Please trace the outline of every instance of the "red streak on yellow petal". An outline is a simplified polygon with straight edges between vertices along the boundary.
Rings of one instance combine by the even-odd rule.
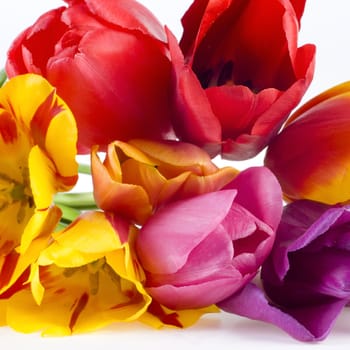
[[[72,331],[74,327],[74,326],[76,323],[79,316],[86,306],[88,302],[89,298],[88,294],[86,293],[84,293],[80,298],[74,305],[74,309],[70,320],[69,327]]]
[[[4,111],[0,114],[0,134],[2,138],[5,143],[12,143],[16,140],[18,135],[16,123],[12,116],[8,112]]]
[[[16,266],[16,265],[19,255],[13,251],[5,257],[2,266],[0,273],[0,290],[6,285],[12,276],[12,274]]]
[[[53,91],[48,95],[44,101],[37,109],[30,123],[31,131],[36,144],[41,145],[39,146],[44,147],[45,143],[45,138],[48,128],[53,117],[62,111],[62,107],[59,107],[57,103],[57,98],[55,101],[55,90],[51,90]]]
[[[183,326],[180,322],[178,318],[179,316],[175,311],[167,314],[159,303],[152,301],[152,302],[148,308],[148,312],[149,312],[159,318],[161,322],[167,325],[171,325],[175,326],[179,328],[183,328]]]

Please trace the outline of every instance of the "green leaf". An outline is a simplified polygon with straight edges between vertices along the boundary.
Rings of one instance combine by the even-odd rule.
[[[63,205],[67,207],[78,209],[78,210],[97,209],[97,206],[94,199],[93,194],[92,192],[88,192],[76,193],[71,192],[67,193],[57,193],[55,196],[54,201],[58,206]]]
[[[4,84],[7,79],[7,75],[6,74],[5,69],[1,69],[0,72],[0,87]]]

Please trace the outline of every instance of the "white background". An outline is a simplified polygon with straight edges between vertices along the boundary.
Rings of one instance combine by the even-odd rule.
[[[137,324],[115,325],[94,333],[64,338],[43,338],[38,334],[22,335],[5,327],[0,328],[1,348],[19,349],[23,348],[40,350],[63,349],[76,349],[83,346],[102,347],[107,350],[116,348],[133,349],[172,349],[185,348],[212,349],[218,345],[222,349],[260,348],[265,349],[295,349],[311,347],[315,349],[345,349],[345,344],[350,343],[350,309],[342,313],[329,337],[323,342],[311,345],[297,342],[281,331],[273,326],[230,315],[223,314],[206,316],[194,326],[185,330],[174,330],[170,329],[158,331]],[[313,43],[317,45],[317,53],[315,77],[303,100],[304,101],[332,86],[350,79],[350,2],[346,0],[308,0],[303,18],[299,41],[300,45],[306,43]],[[12,40],[25,28],[33,23],[39,15],[51,9],[65,4],[61,0],[0,0],[0,67],[4,65],[6,58],[6,52]],[[180,38],[181,32],[180,18],[191,2],[190,0],[141,0],[150,10]],[[262,154],[253,160],[232,164],[240,168],[262,164]]]

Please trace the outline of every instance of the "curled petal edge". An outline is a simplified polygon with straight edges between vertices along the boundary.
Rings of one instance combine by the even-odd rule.
[[[239,292],[233,295],[216,305],[221,309],[226,312],[246,317],[253,320],[261,321],[272,324],[281,329],[297,340],[305,342],[313,342],[325,339],[329,333],[334,323],[336,318],[348,301],[339,299],[339,300],[335,302],[334,311],[330,315],[326,315],[326,322],[322,322],[322,326],[317,332],[313,332],[288,313],[271,304],[264,294],[263,290],[253,283],[249,283]],[[306,314],[308,312],[304,310]]]

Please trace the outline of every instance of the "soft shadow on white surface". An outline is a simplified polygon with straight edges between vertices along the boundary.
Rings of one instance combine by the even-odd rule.
[[[256,321],[250,320],[226,313],[207,315],[200,320],[196,325],[186,329],[169,329],[156,330],[137,323],[123,324],[115,324],[99,331],[81,335],[76,335],[58,338],[50,337],[43,337],[39,334],[19,334],[8,328],[0,328],[0,335],[2,344],[7,344],[10,349],[45,350],[70,350],[88,346],[92,349],[102,346],[104,350],[115,349],[147,349],[158,350],[189,349],[212,350],[219,346],[221,350],[230,349],[279,349],[330,349],[343,349],[348,348],[350,338],[349,333],[348,320],[350,316],[350,309],[346,309],[339,318],[332,332],[326,340],[316,343],[302,343],[292,338],[279,329],[271,325]]]

